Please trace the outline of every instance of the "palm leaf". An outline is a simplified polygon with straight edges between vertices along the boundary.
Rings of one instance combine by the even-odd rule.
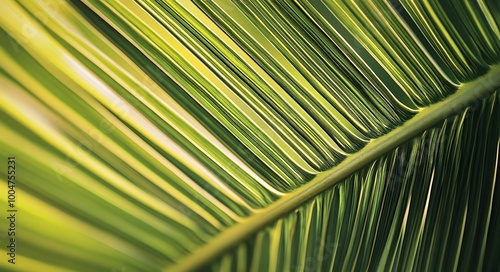
[[[364,1],[192,1],[1,1],[0,8],[6,12],[0,19],[1,157],[16,157],[17,263],[0,262],[2,270],[25,271],[105,271],[210,270],[295,271],[368,270],[496,270],[500,265],[496,254],[500,240],[497,177],[500,148],[499,103],[500,6],[495,1],[462,1],[452,4],[442,1]],[[9,185],[7,167],[1,168],[4,189]],[[7,208],[7,196],[0,199]],[[1,251],[7,256],[7,243]]]

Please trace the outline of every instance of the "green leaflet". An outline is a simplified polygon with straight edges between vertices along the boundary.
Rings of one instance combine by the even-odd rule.
[[[499,54],[499,6],[494,1],[462,2],[453,5],[442,2],[384,1],[345,2],[333,1],[100,1],[12,0],[0,2],[4,14],[0,19],[0,157],[17,156],[19,164],[19,209],[25,216],[20,226],[20,270],[54,271],[81,270],[147,271],[207,267],[218,269],[290,270],[391,269],[435,269],[451,267],[495,268],[487,254],[498,239],[497,228],[492,228],[493,236],[484,234],[498,212],[492,208],[490,224],[477,212],[495,205],[477,196],[493,188],[488,178],[494,168],[491,152],[498,144],[498,91]],[[439,129],[427,130],[419,141],[407,139],[488,96],[484,103],[468,109],[473,113],[452,119]],[[439,179],[449,194],[422,202],[422,196],[433,192]],[[423,217],[423,207],[428,207],[427,216],[440,219],[434,223]],[[1,167],[0,174],[6,189],[7,168]],[[402,215],[407,215],[404,234],[395,227],[402,225]],[[446,214],[444,207],[456,207],[456,212]],[[469,202],[456,202],[469,193]],[[1,270],[13,268],[0,261]],[[460,158],[475,155],[475,162]],[[471,241],[472,233],[484,240]],[[432,161],[419,160],[426,154]],[[425,227],[425,235],[416,230]]]

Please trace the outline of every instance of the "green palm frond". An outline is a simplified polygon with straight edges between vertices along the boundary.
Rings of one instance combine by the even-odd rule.
[[[3,161],[16,156],[16,203],[17,215],[16,264],[9,263],[9,234],[3,230],[1,271],[131,271],[192,270],[253,271],[494,270],[499,269],[500,219],[497,185],[500,147],[500,65],[500,5],[493,0],[469,1],[264,1],[237,0],[193,1],[107,1],[1,0],[0,35],[0,153]],[[2,166],[2,207],[8,207],[8,165]]]
[[[496,92],[475,109],[469,107],[461,114],[425,132],[420,136],[399,146],[395,150],[364,167],[332,188],[326,190],[291,213],[247,239],[236,248],[211,265],[212,270],[223,271],[243,271],[246,266],[251,271],[386,271],[390,270],[403,271],[479,270],[495,271],[500,263],[495,256],[499,246],[497,242],[499,238],[498,195],[497,175],[499,159],[499,125],[492,125],[499,116],[499,98]]]

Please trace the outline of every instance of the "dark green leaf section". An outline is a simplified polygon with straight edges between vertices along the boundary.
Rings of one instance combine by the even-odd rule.
[[[497,255],[500,243],[499,175],[500,151],[500,97],[498,91],[490,96],[465,109],[463,113],[449,118],[352,175],[341,183],[326,191],[285,217],[264,229],[210,266],[215,271],[426,271],[496,271],[500,265]]]
[[[498,61],[500,45],[498,42],[500,39],[500,31],[498,27],[498,18],[500,11],[498,4],[493,3],[497,1],[459,1],[455,3],[444,1],[416,2],[404,0],[402,4],[424,34],[427,39],[439,53],[447,64],[453,71],[459,81],[468,81],[476,77],[478,73],[481,73],[487,70],[487,66]]]

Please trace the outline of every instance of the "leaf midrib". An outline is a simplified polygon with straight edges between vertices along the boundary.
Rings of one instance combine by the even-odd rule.
[[[350,155],[338,165],[327,171],[321,173],[308,183],[284,196],[272,204],[222,232],[208,243],[183,259],[176,266],[168,267],[168,270],[177,271],[192,271],[200,268],[219,256],[253,234],[297,208],[307,201],[318,195],[369,163],[379,158],[396,147],[427,129],[451,116],[458,114],[466,107],[488,96],[500,87],[500,64],[496,64],[484,75],[470,82],[462,84],[456,92],[445,99],[420,110],[416,115],[398,127],[386,134],[376,139],[372,139],[366,146],[357,152]]]

